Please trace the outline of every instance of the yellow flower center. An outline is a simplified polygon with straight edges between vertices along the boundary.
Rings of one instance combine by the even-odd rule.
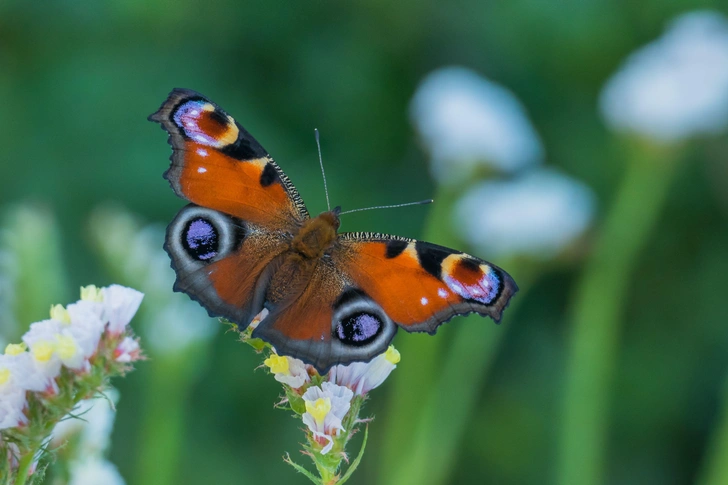
[[[27,349],[25,343],[20,343],[18,344],[8,344],[5,349],[5,354],[8,355],[13,356],[21,354]]]
[[[58,304],[56,305],[52,305],[50,311],[50,317],[53,319],[65,324],[70,324],[71,322],[70,316],[67,310],[62,305]]]
[[[9,380],[11,375],[10,370],[6,368],[2,368],[1,370],[0,368],[0,385],[2,385],[6,384]]]
[[[391,364],[395,364],[399,363],[401,358],[400,355],[399,351],[396,350],[393,345],[390,345],[385,353],[385,357]]]
[[[57,347],[56,349],[61,359],[65,360],[70,359],[76,355],[77,351],[77,347],[76,343],[72,337],[63,335],[59,335],[57,339]]]
[[[32,353],[35,359],[40,362],[46,362],[50,360],[55,349],[55,346],[50,342],[42,341],[35,344],[32,349]]]
[[[289,374],[289,363],[288,358],[284,356],[280,356],[276,354],[271,354],[266,360],[265,358],[264,364],[269,367],[272,372],[276,374]]]
[[[81,300],[86,301],[99,302],[103,301],[103,294],[101,290],[94,285],[87,285],[89,286],[81,287],[80,293],[81,291]]]
[[[320,398],[313,402],[309,401],[305,401],[306,410],[315,420],[318,424],[322,424],[326,416],[331,410],[331,402],[330,398],[326,397],[327,398]]]

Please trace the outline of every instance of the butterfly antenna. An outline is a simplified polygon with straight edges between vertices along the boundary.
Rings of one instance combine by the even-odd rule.
[[[342,212],[338,215],[342,215],[350,213],[369,210],[378,209],[395,208],[408,206],[429,204],[433,202],[433,198],[420,201],[400,204],[380,206],[376,206],[372,207],[356,209]]]
[[[320,141],[320,137],[319,132],[317,128],[315,128],[315,137],[317,145],[320,164],[321,169],[323,177],[325,191],[327,203],[327,208],[329,211],[331,210],[328,191],[327,182],[323,165],[321,152]]]

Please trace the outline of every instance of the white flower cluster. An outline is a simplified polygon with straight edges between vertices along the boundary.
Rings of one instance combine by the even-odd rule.
[[[143,294],[135,290],[117,285],[101,288],[90,286],[81,289],[81,299],[65,308],[58,304],[51,308],[50,319],[33,323],[20,344],[11,344],[6,347],[4,355],[0,355],[0,430],[25,424],[28,419],[24,412],[27,402],[26,392],[36,392],[54,396],[58,391],[56,380],[64,367],[78,374],[87,373],[103,336],[107,335],[115,344],[113,358],[120,363],[130,362],[139,358],[139,346],[137,340],[125,335],[126,327],[140,305]]]
[[[329,453],[334,445],[334,437],[339,436],[345,429],[342,422],[350,408],[352,400],[357,396],[365,397],[368,392],[382,384],[400,361],[400,354],[392,345],[386,351],[367,362],[357,362],[347,365],[338,365],[333,367],[326,376],[327,381],[318,386],[306,386],[311,380],[311,375],[316,373],[314,368],[295,358],[272,354],[263,362],[273,374],[276,380],[290,387],[301,395],[305,404],[306,412],[302,414],[302,419],[318,443],[323,446],[321,454]]]

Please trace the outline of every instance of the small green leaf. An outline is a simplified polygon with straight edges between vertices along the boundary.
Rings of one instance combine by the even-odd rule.
[[[305,402],[303,398],[296,393],[289,389],[286,389],[286,395],[288,399],[290,407],[296,414],[301,415],[306,412]]]
[[[358,466],[363,456],[365,449],[367,441],[368,435],[368,424],[365,428],[363,442],[361,448],[357,456],[340,480],[336,485],[343,485],[352,475]]]
[[[300,465],[296,463],[291,460],[290,455],[287,454],[284,461],[296,469],[297,471],[305,476],[314,483],[318,485],[323,485],[322,481],[314,476],[313,474]]]

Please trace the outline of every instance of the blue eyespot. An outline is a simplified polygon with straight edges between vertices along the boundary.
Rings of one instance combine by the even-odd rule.
[[[182,234],[182,245],[190,256],[195,259],[201,261],[207,261],[215,257],[218,253],[219,239],[219,235],[216,229],[208,220],[201,218],[196,218],[189,221],[186,225]]]
[[[335,331],[337,336],[343,343],[356,346],[365,345],[375,339],[383,327],[382,321],[375,315],[368,313],[360,312],[346,317],[337,325]]]

